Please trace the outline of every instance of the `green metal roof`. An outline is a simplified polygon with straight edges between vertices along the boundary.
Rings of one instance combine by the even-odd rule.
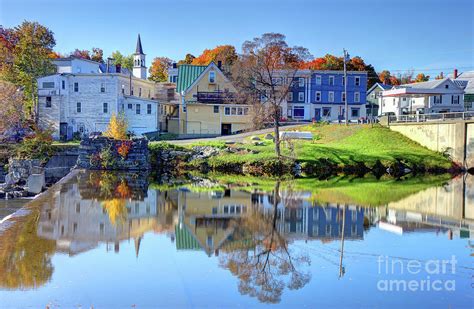
[[[186,226],[184,226],[180,229],[177,224],[175,227],[176,242],[176,246],[177,250],[200,250],[201,248],[199,244],[193,235],[191,234]]]
[[[178,73],[177,88],[176,88],[178,93],[180,93],[188,88],[201,74],[207,67],[208,66],[202,65],[193,65],[183,64],[178,66]]]

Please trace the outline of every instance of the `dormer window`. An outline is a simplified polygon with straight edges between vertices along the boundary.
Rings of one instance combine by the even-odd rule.
[[[446,83],[445,88],[448,89],[449,87],[448,83],[447,85]]]
[[[215,71],[210,71],[209,74],[209,83],[215,83]]]

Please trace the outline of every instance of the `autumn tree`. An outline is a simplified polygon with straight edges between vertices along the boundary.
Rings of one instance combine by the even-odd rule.
[[[125,56],[121,53],[118,51],[116,51],[112,53],[111,58],[115,59],[114,60],[114,64],[117,65],[121,65],[122,68],[125,68],[131,70],[133,69],[133,55]]]
[[[416,76],[415,81],[416,82],[424,82],[429,80],[430,76],[428,76],[423,73],[420,73]]]
[[[192,64],[194,59],[197,58],[193,55],[188,53],[187,55],[186,53],[185,59],[178,61],[178,65],[183,64]]]
[[[390,85],[391,85],[390,81],[391,75],[390,71],[386,70],[384,70],[378,74],[378,76],[380,80],[383,84]]]
[[[0,80],[0,106],[2,107],[0,110],[0,135],[4,132],[9,129],[15,128],[20,129],[25,125],[25,115],[23,111],[24,102],[23,93],[18,87],[11,83]]]
[[[127,139],[127,132],[128,124],[124,114],[120,112],[119,116],[114,113],[112,113],[107,129],[104,133],[104,136],[118,140],[122,140]]]
[[[220,60],[223,65],[229,66],[235,63],[238,57],[234,46],[230,45],[222,45],[216,47],[213,49],[205,49],[201,55],[193,59],[192,64],[199,65],[207,65],[212,62],[218,63]]]
[[[147,79],[157,82],[166,82],[168,79],[168,70],[172,67],[173,61],[170,59],[166,57],[155,57],[150,67],[149,71],[150,75]]]
[[[22,87],[25,95],[26,107],[30,112],[33,108],[33,114],[37,116],[37,78],[43,76],[54,73],[55,68],[50,59],[50,55],[55,45],[54,35],[52,31],[36,22],[32,22],[24,21],[22,24],[14,28],[4,28],[0,25],[0,78]]]
[[[76,48],[73,52],[70,53],[70,56],[73,57],[82,59],[91,60],[90,51],[88,50],[81,50]]]
[[[293,86],[296,74],[302,62],[310,59],[310,54],[306,48],[298,47],[289,47],[287,43],[284,35],[276,33],[267,33],[250,41],[244,42],[242,49],[242,54],[237,64],[233,66],[232,77],[235,85],[240,91],[249,95],[249,97],[253,97],[255,101],[263,103],[274,127],[275,143],[275,152],[278,157],[281,157],[279,131],[282,105]]]
[[[439,74],[434,78],[437,80],[443,79],[444,77],[444,73],[443,72],[439,72],[441,73]]]
[[[104,63],[103,54],[103,50],[99,48],[93,46],[91,56],[91,60],[101,63]]]

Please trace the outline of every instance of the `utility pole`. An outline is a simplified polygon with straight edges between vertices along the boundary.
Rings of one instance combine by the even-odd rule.
[[[349,55],[345,49],[343,49],[344,57],[344,85],[345,103],[345,123],[347,127],[348,125],[348,104],[347,85],[347,75],[346,62],[349,56]]]

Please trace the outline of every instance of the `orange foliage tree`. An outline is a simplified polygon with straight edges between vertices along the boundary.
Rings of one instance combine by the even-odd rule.
[[[170,59],[166,57],[156,57],[153,61],[151,66],[149,70],[150,75],[148,79],[157,82],[166,82],[168,78],[168,69],[170,69],[172,65],[173,61]]]
[[[221,61],[225,65],[232,65],[238,58],[235,47],[231,45],[221,45],[211,49],[205,49],[201,55],[193,59],[192,64],[197,65],[207,65],[212,61],[216,62]]]

